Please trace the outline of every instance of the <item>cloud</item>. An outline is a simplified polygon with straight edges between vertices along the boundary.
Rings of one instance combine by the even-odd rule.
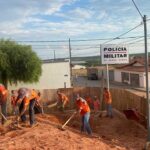
[[[0,25],[1,29],[3,29],[0,33],[4,33],[10,35],[24,34],[24,36],[27,36],[32,37],[35,35],[40,35],[40,37],[44,37],[45,35],[46,39],[48,36],[56,36],[54,37],[61,35],[65,36],[70,37],[70,36],[75,37],[86,34],[94,33],[105,32],[109,30],[109,32],[114,32],[119,31],[121,27],[119,27],[113,24],[100,24],[92,22],[80,22],[72,21],[64,21],[60,23],[52,22],[48,22],[40,20],[36,20],[37,22],[33,24],[34,28],[24,29],[23,28],[21,23],[16,26],[11,23],[7,25],[7,27],[3,24]],[[9,25],[9,28],[6,28],[8,27]]]
[[[74,39],[101,38],[115,37],[127,31],[135,26],[141,22],[141,18],[136,11],[132,3],[125,0],[116,1],[110,0],[89,0],[85,1],[81,0],[31,0],[27,1],[13,0],[0,0],[0,7],[1,11],[0,18],[1,23],[0,26],[0,37],[5,38],[11,38],[15,40],[58,40],[63,39],[65,40],[69,38]],[[143,12],[148,12],[149,8],[148,7],[150,3],[148,0],[144,4],[144,0],[142,0],[137,2]],[[141,27],[126,35],[131,36],[143,35],[143,25]],[[59,47],[60,49],[67,50],[66,46],[64,47]],[[148,23],[148,28],[150,28],[150,23]],[[116,40],[114,43],[121,42]]]
[[[88,9],[79,7],[76,8],[71,10],[70,10],[66,12],[61,12],[55,13],[55,16],[62,17],[63,18],[71,21],[72,20],[77,20],[75,21],[82,20],[84,21],[85,19],[86,21],[92,19],[94,17],[95,11],[93,10]]]
[[[94,13],[94,11],[83,8],[79,8],[79,7],[69,12],[71,15],[72,16],[76,17],[74,18],[79,18],[88,19],[92,17]]]
[[[63,6],[72,4],[72,3],[76,1],[77,0],[43,0],[45,1],[39,0],[22,1],[18,0],[7,0],[3,1],[1,0],[0,3],[0,9],[2,13],[1,12],[0,19],[2,21],[11,21],[15,20],[19,18],[25,18],[33,15],[44,14],[51,15],[56,12],[60,10]]]
[[[102,12],[98,15],[97,15],[96,19],[100,20],[103,19],[107,18],[108,16],[108,15],[105,10],[104,11],[100,11]]]

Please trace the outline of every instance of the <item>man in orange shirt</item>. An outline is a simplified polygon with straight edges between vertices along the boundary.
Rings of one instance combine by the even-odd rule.
[[[113,118],[112,107],[112,97],[110,91],[109,92],[108,88],[105,87],[104,89],[103,98],[104,102],[105,101],[107,113],[107,117]]]
[[[35,103],[37,102],[38,96],[38,95],[35,90],[33,90],[25,88],[20,88],[18,91],[18,96],[16,102],[20,104],[19,109],[20,114],[19,116],[24,123],[26,121],[26,117],[25,112],[27,110],[28,104],[29,106],[29,116],[30,124],[31,128],[35,123],[34,110]]]
[[[87,95],[86,97],[85,95],[85,100],[86,100],[91,109],[93,109],[93,99],[89,96],[91,95]]]
[[[59,99],[58,104],[59,102],[61,106],[60,106],[62,111],[64,111],[64,109],[66,105],[69,101],[68,97],[63,93],[58,90],[57,92],[58,98]]]
[[[94,96],[94,101],[93,104],[95,113],[96,112],[100,109],[100,101],[97,96]]]
[[[13,114],[16,115],[17,115],[16,104],[17,94],[17,90],[12,90],[11,93],[11,103],[13,111]]]
[[[86,101],[87,100],[85,100],[78,95],[80,94],[77,95],[76,104],[79,110],[79,112],[82,118],[80,119],[82,119],[81,132],[84,132],[86,130],[89,135],[93,134],[92,133],[92,131],[89,123],[90,115],[90,109]]]
[[[7,105],[6,107],[7,103],[7,98],[8,94],[7,90],[3,84],[0,84],[0,101],[1,111],[2,113],[6,118],[7,114]],[[2,124],[6,123],[5,122],[5,120],[2,115],[2,117],[1,121],[2,119]]]

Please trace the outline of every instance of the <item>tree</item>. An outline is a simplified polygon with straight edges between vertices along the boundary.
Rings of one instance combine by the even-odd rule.
[[[22,45],[10,40],[5,40],[1,39],[0,42],[0,78],[2,83],[7,87],[8,83],[17,83],[18,81],[21,82],[29,83],[38,82],[40,76],[42,71],[41,68],[41,61],[36,54],[32,49],[31,46],[26,45]]]

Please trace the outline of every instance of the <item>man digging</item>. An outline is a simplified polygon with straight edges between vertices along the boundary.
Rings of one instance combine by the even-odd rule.
[[[24,122],[26,121],[26,117],[25,113],[27,109],[27,108],[29,104],[29,114],[30,126],[32,127],[36,125],[35,121],[35,117],[34,114],[35,116],[34,109],[35,103],[37,102],[38,96],[38,95],[35,90],[31,90],[26,88],[20,88],[18,91],[18,96],[16,102],[17,103],[19,103],[20,104],[19,109],[20,114],[18,118],[18,121],[21,117],[21,121]]]

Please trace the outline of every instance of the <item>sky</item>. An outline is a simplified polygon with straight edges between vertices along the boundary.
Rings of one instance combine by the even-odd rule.
[[[106,44],[123,44],[121,43],[130,44],[129,53],[143,53],[144,51],[143,38],[127,39],[125,37],[132,37],[143,36],[143,27],[142,20],[131,0],[29,0],[25,1],[21,0],[0,0],[0,11],[1,9],[0,18],[0,38],[15,40],[21,44],[25,44],[32,45],[33,50],[37,52],[38,56],[44,59],[54,58],[54,50],[56,58],[61,57],[68,57],[69,55],[68,45],[69,37],[71,41],[72,57],[87,56],[91,56],[100,55],[100,44],[104,44],[107,40],[83,41],[76,41],[74,40],[99,39],[109,39],[114,38],[131,29],[138,25],[141,25],[131,32],[123,36],[126,39],[120,39],[111,41]],[[147,15],[147,18],[150,19],[150,0],[135,0],[136,4],[143,15]],[[150,34],[150,21],[147,21],[148,34]]]

